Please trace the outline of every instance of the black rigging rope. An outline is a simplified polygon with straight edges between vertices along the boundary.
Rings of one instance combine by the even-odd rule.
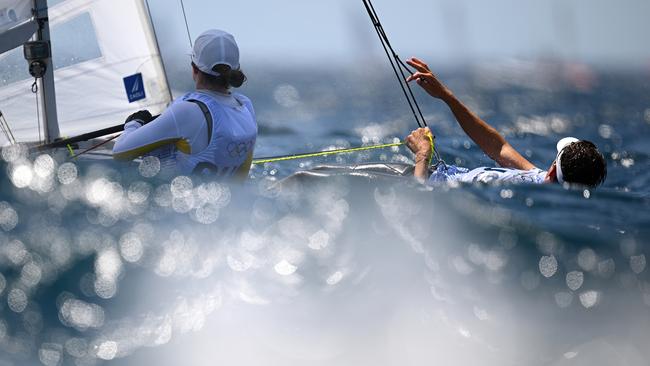
[[[428,126],[410,85],[406,80],[405,71],[411,74],[415,74],[400,58],[393,48],[375,10],[371,0],[362,0],[382,45],[400,85],[402,91],[407,101],[415,119],[419,127],[428,127]],[[433,155],[437,161],[434,166],[442,165],[447,166],[434,146]]]
[[[192,47],[193,49],[193,43],[189,26],[186,13],[184,4],[183,0],[180,0],[180,3],[182,10],[184,20],[189,41],[191,49]]]
[[[405,75],[405,71],[410,74],[414,73],[400,58],[393,48],[375,10],[371,0],[362,0],[375,29],[377,34],[380,39],[382,46],[388,58],[395,75],[397,78],[403,93],[407,101],[415,119],[419,127],[426,127],[427,124],[419,105],[410,86],[406,81],[407,75]]]

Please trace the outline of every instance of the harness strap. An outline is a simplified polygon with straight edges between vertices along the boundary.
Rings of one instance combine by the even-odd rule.
[[[212,139],[213,123],[213,119],[208,107],[207,106],[204,102],[194,99],[188,99],[187,102],[195,103],[195,104],[199,106],[205,117],[207,125],[208,131],[208,143],[209,145]]]

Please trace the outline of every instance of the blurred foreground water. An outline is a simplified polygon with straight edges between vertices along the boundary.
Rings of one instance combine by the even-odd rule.
[[[595,141],[608,157],[609,175],[606,185],[598,190],[568,189],[557,186],[445,186],[426,188],[409,179],[368,179],[361,177],[287,178],[292,172],[322,163],[410,162],[410,155],[401,149],[255,167],[249,184],[241,188],[182,176],[166,181],[157,176],[159,167],[153,158],[130,164],[66,160],[64,155],[27,156],[21,148],[3,148],[0,206],[0,365],[31,365],[158,364],[162,365],[265,364],[308,365],[419,365],[423,363],[457,365],[647,365],[650,361],[650,242],[650,206],[647,138],[650,134],[650,77],[644,75],[598,75],[590,90],[556,83],[540,90],[513,80],[485,79],[465,75],[449,76],[462,95],[535,163],[545,168],[552,162],[556,138],[572,134]],[[257,156],[393,141],[413,128],[388,79],[351,105],[346,99],[356,89],[315,92],[308,80],[261,87],[274,93],[252,91],[262,126]],[[490,164],[487,158],[465,138],[441,105],[422,99],[445,161],[471,167]]]

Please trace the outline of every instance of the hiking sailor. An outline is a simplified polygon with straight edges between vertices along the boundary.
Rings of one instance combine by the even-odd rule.
[[[234,177],[241,180],[246,179],[251,165],[257,133],[257,125],[254,110],[250,99],[241,94],[231,92],[230,87],[239,88],[247,79],[240,69],[239,50],[233,35],[220,30],[208,30],[199,36],[194,43],[192,55],[192,73],[196,86],[196,91],[189,93],[178,99],[163,113],[155,119],[147,110],[137,112],[127,118],[123,134],[114,145],[113,158],[120,160],[129,160],[142,156],[155,156],[160,158],[163,169],[171,170],[178,174],[214,174],[221,177]]]
[[[481,119],[466,106],[441,82],[432,73],[427,65],[415,57],[406,62],[417,70],[407,81],[415,81],[431,96],[442,100],[450,108],[459,124],[469,137],[491,158],[501,167],[487,167],[470,170],[462,167],[438,165],[435,171],[429,175],[429,169],[432,153],[431,131],[427,128],[421,128],[412,132],[406,139],[406,144],[416,157],[415,177],[420,180],[429,182],[454,181],[464,182],[549,183],[557,182],[561,184],[568,183],[578,184],[590,187],[596,187],[604,182],[607,172],[606,161],[593,143],[569,137],[561,139],[557,144],[557,155],[547,172],[536,167],[513,148],[498,131]]]

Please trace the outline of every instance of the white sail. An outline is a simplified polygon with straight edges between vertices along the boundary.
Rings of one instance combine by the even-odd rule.
[[[143,0],[65,0],[54,2],[49,11],[54,66],[58,117],[61,136],[70,136],[118,124],[129,114],[140,109],[149,109],[152,114],[160,113],[170,101],[170,94],[147,8]],[[27,73],[27,62],[22,59],[22,47],[0,56],[0,108],[11,126],[15,136],[20,141],[36,140],[39,136],[36,99],[30,88],[33,82]],[[142,74],[146,98],[129,104],[123,79],[138,72]],[[12,71],[1,75],[3,69]]]

